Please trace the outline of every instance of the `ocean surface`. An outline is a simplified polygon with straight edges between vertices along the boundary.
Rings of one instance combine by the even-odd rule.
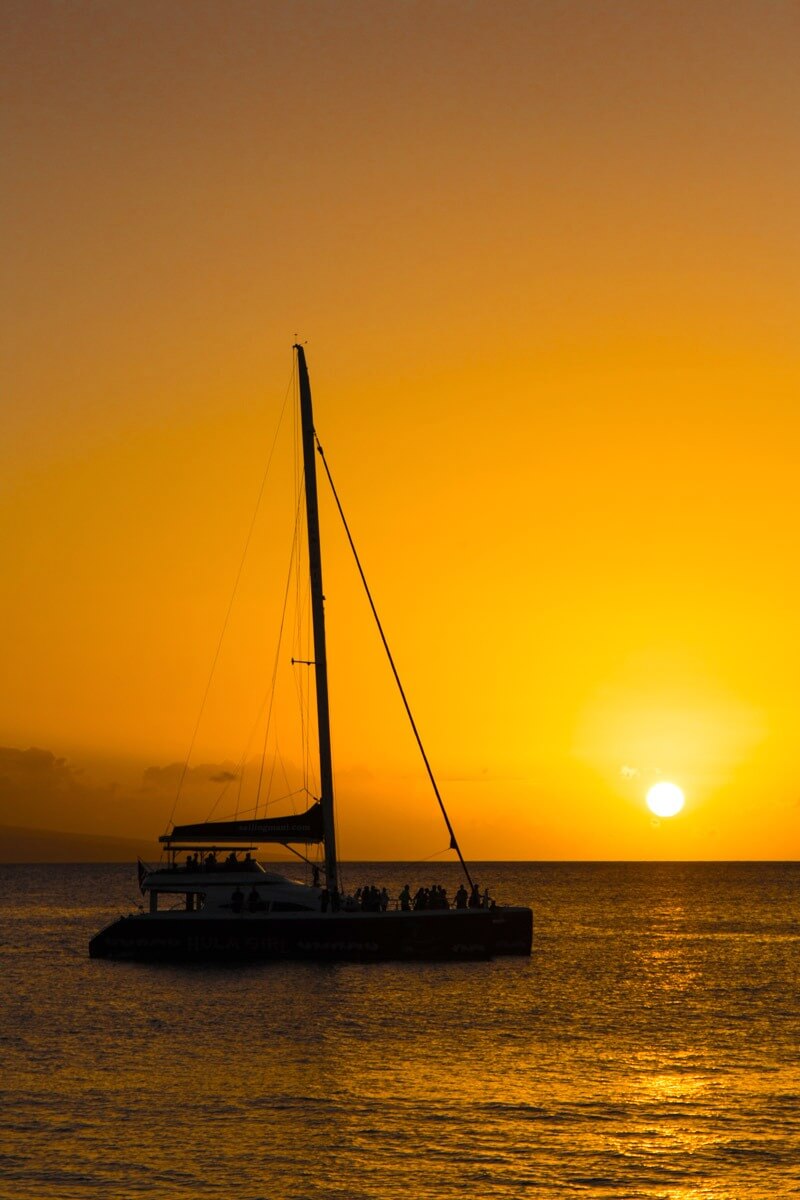
[[[88,960],[89,935],[140,900],[132,865],[0,866],[0,1196],[5,1200],[126,1200],[130,1198],[242,1200],[441,1200],[586,1197],[686,1200],[767,1200],[800,1194],[800,864],[506,864],[476,866],[474,876],[501,901],[531,904],[536,912],[533,957],[463,965],[359,965],[153,966]],[[395,896],[403,883],[456,885],[455,867],[350,863],[346,883],[383,882]]]

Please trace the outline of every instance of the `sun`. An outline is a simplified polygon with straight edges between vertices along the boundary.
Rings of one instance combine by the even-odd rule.
[[[646,797],[646,802],[651,811],[656,815],[662,817],[671,817],[680,812],[684,805],[685,800],[683,791],[678,785],[664,780],[653,785],[649,790]]]

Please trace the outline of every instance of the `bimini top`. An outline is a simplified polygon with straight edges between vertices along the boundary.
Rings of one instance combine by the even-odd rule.
[[[212,844],[218,846],[232,842],[250,841],[256,844],[275,843],[316,843],[324,841],[324,833],[321,803],[317,801],[305,813],[282,817],[199,823],[195,824],[175,826],[171,833],[160,837],[159,841],[168,845],[172,843]]]

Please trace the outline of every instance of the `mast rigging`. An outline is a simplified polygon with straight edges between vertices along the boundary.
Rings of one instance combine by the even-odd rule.
[[[415,721],[381,622],[353,539],[321,445],[315,437],[317,447],[358,571],[387,657],[432,787],[444,819],[450,838],[450,849],[456,852],[467,880],[472,889],[473,883],[470,873],[461,851],[452,825],[447,812]]]
[[[338,889],[338,878],[335,835],[334,802],[324,608],[316,467],[314,450],[315,438],[310,384],[303,346],[298,343],[294,345],[297,355],[300,401],[309,566],[311,597],[320,766],[321,804],[325,835],[325,870],[327,887],[331,891]]]

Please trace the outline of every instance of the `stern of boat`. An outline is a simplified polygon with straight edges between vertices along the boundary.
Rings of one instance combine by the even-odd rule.
[[[492,910],[493,954],[500,956],[530,956],[532,949],[533,925],[533,911],[527,907],[512,907],[497,907]]]

